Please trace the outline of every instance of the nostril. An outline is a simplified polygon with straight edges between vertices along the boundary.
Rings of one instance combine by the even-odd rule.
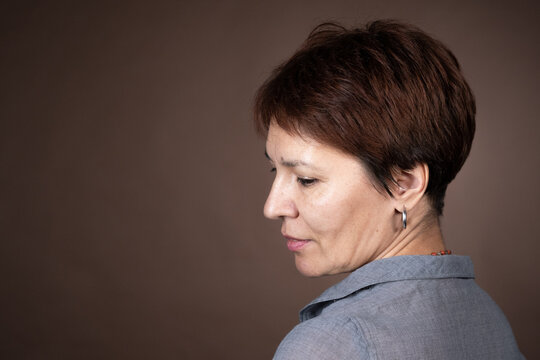
[[[269,197],[266,202],[264,206],[263,212],[265,217],[269,219],[277,220],[287,218],[294,218],[298,216],[298,211],[295,205],[291,200],[283,199],[277,199],[273,197]]]

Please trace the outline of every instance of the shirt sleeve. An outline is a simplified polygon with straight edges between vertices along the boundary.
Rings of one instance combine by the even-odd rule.
[[[298,324],[284,339],[283,339],[274,356],[273,360],[315,360],[338,359],[348,360],[369,359],[368,350],[361,332],[356,324],[350,319],[337,320],[329,322],[325,321],[319,317]]]

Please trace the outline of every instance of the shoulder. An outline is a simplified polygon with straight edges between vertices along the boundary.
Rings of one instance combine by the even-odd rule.
[[[274,356],[274,360],[283,360],[292,359],[299,360],[308,359],[312,360],[335,359],[368,359],[368,354],[366,344],[361,330],[354,319],[346,317],[326,318],[328,317],[317,317],[299,324],[283,339]]]

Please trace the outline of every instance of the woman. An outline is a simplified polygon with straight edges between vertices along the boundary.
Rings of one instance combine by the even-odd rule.
[[[275,179],[264,208],[265,217],[282,221],[282,233],[301,273],[310,276],[350,273],[344,280],[326,291],[301,311],[299,324],[282,340],[274,359],[522,359],[509,325],[500,309],[474,282],[472,263],[468,257],[454,255],[445,248],[439,222],[447,186],[458,173],[469,153],[475,129],[475,101],[453,54],[442,44],[415,27],[391,21],[376,21],[360,29],[348,30],[336,24],[322,24],[315,29],[301,48],[287,61],[276,69],[256,95],[255,114],[257,128],[266,138],[266,154],[275,173]]]

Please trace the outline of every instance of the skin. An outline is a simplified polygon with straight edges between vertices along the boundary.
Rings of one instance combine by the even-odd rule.
[[[393,189],[393,198],[375,187],[365,167],[358,158],[310,138],[288,133],[273,122],[269,129],[266,145],[266,152],[276,176],[264,207],[265,217],[282,221],[281,231],[294,255],[297,269],[306,276],[318,276],[350,272],[371,261],[392,256],[416,254],[427,254],[444,249],[438,220],[424,194],[429,175],[428,167],[422,163],[409,171],[395,171],[396,185]],[[402,229],[401,214],[404,205],[407,209],[408,219],[407,229]]]

